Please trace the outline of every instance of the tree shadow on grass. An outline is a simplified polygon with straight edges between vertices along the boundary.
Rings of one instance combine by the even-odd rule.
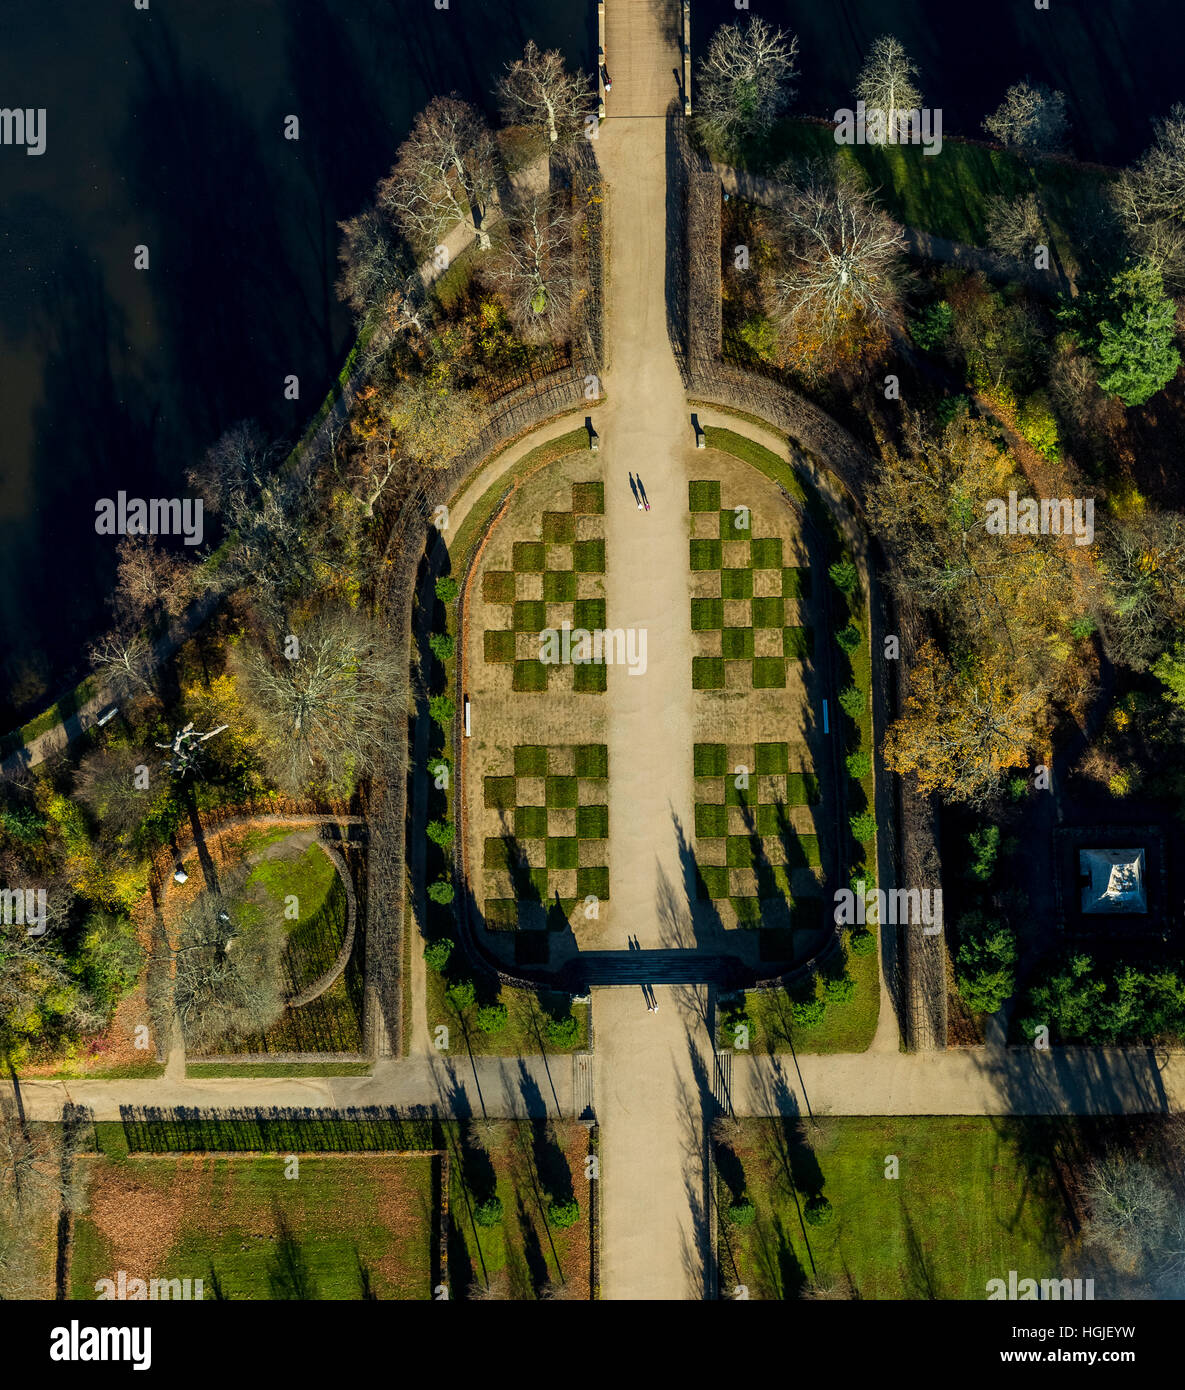
[[[268,1295],[274,1300],[315,1300],[320,1296],[308,1264],[303,1245],[293,1233],[283,1212],[277,1207],[273,1210],[277,1233],[277,1242],[267,1272]]]

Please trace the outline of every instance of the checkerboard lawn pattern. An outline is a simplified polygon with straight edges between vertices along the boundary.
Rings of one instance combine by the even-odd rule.
[[[784,564],[782,538],[755,536],[753,515],[747,508],[722,509],[720,482],[710,479],[689,482],[689,508],[691,512],[717,515],[719,536],[703,536],[703,525],[695,527],[701,536],[690,540],[690,566],[693,572],[713,576],[697,585],[700,596],[691,600],[691,630],[704,635],[700,655],[693,657],[693,687],[700,690],[723,689],[727,684],[726,662],[748,663],[753,689],[785,688],[787,662],[803,659],[813,651],[811,628],[786,624],[787,604],[810,596],[810,569]]]
[[[799,758],[786,742],[748,744],[694,744],[694,770],[696,782],[695,828],[700,899],[730,900],[739,925],[761,926],[769,914],[762,905],[779,901],[789,903],[795,927],[813,925],[819,905],[801,901],[819,894],[812,875],[794,872],[812,869],[822,863],[817,835],[797,831],[795,823],[809,823],[809,815],[795,808],[808,808],[820,802],[818,779],[810,771],[794,770]]]
[[[513,690],[520,692],[547,691],[549,674],[557,668],[539,661],[539,634],[545,627],[560,630],[565,619],[576,629],[605,628],[605,599],[590,594],[605,571],[604,486],[599,480],[572,484],[570,510],[542,513],[539,538],[514,542],[511,570],[487,570],[482,579],[482,595],[487,603],[505,606],[506,627],[484,631],[484,653],[487,663],[513,663]],[[605,665],[581,664],[572,666],[572,689],[585,693],[606,690]]]
[[[484,803],[487,810],[505,817],[505,833],[485,838],[483,858],[485,923],[489,930],[511,930],[532,924],[563,928],[578,902],[591,895],[604,902],[609,898],[608,849],[608,749],[603,743],[572,745],[518,745],[505,760],[505,771],[484,778]]]

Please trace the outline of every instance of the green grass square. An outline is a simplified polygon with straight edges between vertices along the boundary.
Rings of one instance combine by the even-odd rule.
[[[485,776],[484,781],[484,803],[487,808],[503,810],[512,810],[516,804],[516,779],[512,776]]]
[[[602,481],[588,481],[572,484],[572,512],[582,514],[604,514],[604,485]]]
[[[514,669],[513,690],[521,693],[546,691],[548,681],[548,667],[535,658],[515,661]]]
[[[723,805],[697,803],[695,807],[695,832],[697,839],[724,838],[727,833],[727,808]]]
[[[605,573],[605,540],[599,539],[579,540],[573,543],[573,568],[575,572],[588,573]]]
[[[483,868],[498,870],[515,867],[512,857],[512,851],[506,840],[500,837],[485,837],[483,852]]]
[[[560,809],[572,809],[578,806],[578,784],[576,776],[547,776],[545,800],[547,808]]]
[[[515,810],[514,826],[516,839],[546,839],[547,831],[547,812],[544,806],[517,806]]]
[[[694,773],[696,777],[709,777],[724,776],[727,772],[727,748],[725,744],[709,743],[696,743],[694,747]]]
[[[546,777],[548,765],[548,748],[542,745],[517,745],[514,750],[514,768],[516,777]]]
[[[746,568],[728,568],[721,571],[721,595],[723,600],[747,600],[752,598],[752,571]]]
[[[513,607],[513,628],[515,632],[523,631],[537,633],[546,627],[546,604],[541,600],[518,600]]]
[[[602,901],[609,900],[609,872],[607,866],[578,867],[577,874],[577,895],[582,898],[591,895]]]
[[[751,868],[753,863],[753,846],[748,835],[733,835],[727,837],[727,867],[732,868]]]
[[[748,787],[737,787],[737,773],[729,772],[725,777],[724,783],[725,799],[725,806],[752,806],[757,801],[757,788],[752,785],[752,777]]]
[[[518,902],[514,899],[486,899],[484,903],[484,918],[486,929],[495,931],[516,929],[518,922]]]
[[[484,656],[487,663],[506,663],[514,661],[516,648],[515,632],[511,630],[485,630],[484,635]]]
[[[608,755],[607,744],[582,744],[575,747],[575,775],[579,778],[608,778]]]
[[[782,541],[780,537],[769,537],[753,540],[751,546],[751,568],[765,570],[782,568]]]
[[[729,873],[727,867],[711,865],[697,865],[697,899],[723,900],[729,897]]]
[[[607,688],[607,667],[603,664],[582,664],[573,666],[573,691],[581,693],[593,693],[604,692]]]
[[[752,517],[747,508],[738,515],[737,509],[722,509],[719,513],[721,540],[734,540],[738,541],[751,540],[752,536]],[[747,525],[739,526],[735,523],[739,520],[747,521]]]
[[[719,569],[722,561],[722,552],[720,540],[700,539],[691,539],[690,544],[690,567],[692,571],[702,571]]]
[[[602,598],[575,600],[573,612],[573,629],[583,628],[589,631],[606,628],[606,601]]]
[[[521,900],[546,902],[549,896],[547,868],[531,868],[523,866],[517,869],[514,875],[515,890]]]
[[[787,868],[804,867],[817,867],[822,863],[817,835],[796,835],[790,834],[785,837],[784,842],[786,853]]]
[[[723,689],[725,684],[725,668],[723,659],[715,657],[693,657],[692,683],[695,690]]]
[[[754,654],[754,633],[752,628],[726,628],[722,629],[722,658],[727,659],[752,659]]]
[[[754,597],[751,601],[751,623],[754,628],[782,628],[784,621],[784,601],[778,597]]]
[[[758,834],[764,838],[774,838],[780,833],[780,820],[778,807],[770,802],[757,805],[755,816],[755,827]]]
[[[569,837],[549,837],[546,842],[546,862],[549,869],[563,870],[578,868],[579,842],[575,836]]]
[[[738,927],[751,928],[760,926],[761,920],[761,910],[760,901],[757,897],[737,896],[731,898],[731,904],[736,914]]]
[[[720,507],[720,484],[718,480],[698,480],[689,482],[689,511],[694,512],[705,512],[718,511]]]
[[[543,513],[542,528],[543,541],[547,544],[571,544],[575,539],[575,519],[572,511],[547,511]]]
[[[787,804],[791,806],[817,805],[821,799],[820,785],[816,775],[809,772],[790,773],[787,779],[787,791],[786,796]]]
[[[775,775],[788,773],[788,744],[774,742],[772,743],[758,743],[755,747],[755,770],[758,775]]]
[[[571,602],[575,601],[576,579],[574,570],[546,570],[543,576],[543,597],[545,602]]]
[[[545,568],[546,548],[542,541],[520,541],[513,544],[513,567],[516,573],[542,572]]]
[[[782,573],[782,591],[784,599],[805,599],[810,597],[811,589],[811,571],[805,567],[784,567]]]
[[[696,632],[713,630],[721,628],[723,624],[723,603],[721,599],[711,598],[692,598],[691,603],[691,629]]]
[[[513,571],[488,571],[483,575],[482,592],[484,601],[498,603],[513,603],[515,598],[515,575]]]
[[[578,838],[590,840],[595,839],[606,839],[608,835],[608,807],[604,805],[582,805],[577,808],[576,834]]]
[[[752,684],[754,689],[763,689],[784,688],[786,684],[786,664],[784,658],[770,657],[753,659]]]
[[[801,660],[813,655],[813,629],[809,627],[785,627],[783,631],[783,653],[785,658],[789,660]]]

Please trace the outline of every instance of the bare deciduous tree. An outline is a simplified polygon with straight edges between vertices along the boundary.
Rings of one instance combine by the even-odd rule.
[[[189,484],[200,492],[209,510],[223,514],[229,527],[236,528],[255,505],[260,493],[274,473],[282,452],[275,442],[267,440],[254,421],[242,421],[228,429],[187,474]]]
[[[482,116],[474,107],[454,95],[434,98],[417,117],[390,173],[377,187],[377,204],[392,215],[407,239],[424,252],[441,242],[451,227],[470,218],[481,249],[489,249],[490,239],[484,224],[487,208],[495,190],[499,165],[497,143]]]
[[[502,113],[508,124],[522,124],[540,130],[551,143],[566,142],[581,134],[586,118],[595,112],[595,103],[589,79],[584,73],[572,73],[566,68],[562,54],[557,50],[540,50],[534,40],[528,40],[522,57],[507,64],[507,71],[496,88]]]
[[[285,1005],[282,960],[285,938],[282,920],[267,913],[255,914],[246,926],[237,919],[242,907],[236,896],[246,879],[242,871],[224,886],[224,892],[205,892],[182,919],[174,985],[175,1008],[187,1043],[201,1049],[231,1034],[240,1036],[264,1031],[279,1018]]]
[[[138,632],[128,635],[116,628],[88,647],[87,658],[93,667],[104,674],[117,698],[128,698],[137,691],[154,692],[155,665],[151,645],[142,633]]]
[[[174,619],[185,611],[193,595],[193,567],[177,554],[163,550],[154,536],[128,537],[121,539],[117,549],[117,583],[111,604],[120,625],[136,629],[163,614]]]
[[[137,785],[144,781],[143,773],[149,761],[142,751],[127,747],[100,747],[86,754],[81,761],[75,781],[75,794],[99,822],[105,835],[116,837],[136,830],[152,804],[153,796],[147,788]]]
[[[1092,1163],[1086,1175],[1085,1192],[1090,1209],[1087,1241],[1103,1250],[1120,1268],[1130,1269],[1158,1253],[1170,1226],[1176,1204],[1170,1186],[1163,1176],[1144,1162],[1122,1156],[1113,1155]]]
[[[350,786],[370,772],[383,757],[398,757],[405,741],[406,676],[383,634],[362,616],[347,609],[322,611],[271,646],[248,643],[235,658],[253,709],[268,744],[267,757],[273,776],[286,791],[297,795],[316,782],[337,787]]]
[[[817,170],[789,186],[776,223],[781,237],[781,253],[770,277],[772,315],[784,330],[806,328],[823,342],[846,333],[856,317],[875,324],[888,319],[901,300],[899,265],[905,244],[902,228],[877,206],[870,195],[849,179],[828,177]]]
[[[1185,287],[1185,104],[1173,106],[1168,119],[1156,123],[1154,143],[1133,168],[1125,171],[1114,188],[1115,202],[1137,250],[1157,267],[1168,284],[1176,288]]]
[[[695,108],[700,125],[709,133],[727,144],[767,131],[785,109],[793,93],[792,82],[797,73],[796,58],[798,50],[798,36],[769,25],[754,15],[743,28],[739,23],[720,27],[713,36],[707,54],[700,66],[698,95]]]
[[[386,347],[396,335],[402,333],[415,339],[424,330],[427,315],[422,282],[396,241],[388,218],[371,206],[355,217],[339,224],[342,235],[339,256],[341,271],[337,284],[338,296],[351,307],[358,325],[373,321],[382,333],[382,347]]]
[[[986,217],[986,225],[989,247],[1002,254],[1033,265],[1036,247],[1048,243],[1048,234],[1036,196],[1030,193],[1014,199],[999,197],[990,200]]]
[[[508,211],[506,235],[486,273],[487,280],[506,300],[508,314],[518,334],[529,342],[561,341],[570,330],[572,298],[572,217],[560,198],[541,191],[518,196]]]
[[[911,80],[918,75],[918,69],[898,39],[891,35],[882,35],[873,42],[857,82],[856,95],[865,105],[867,117],[879,112],[879,119],[867,120],[867,137],[870,143],[898,143],[898,113],[920,109],[922,102],[921,93]]]
[[[983,129],[1006,147],[1045,153],[1057,152],[1065,146],[1069,130],[1065,94],[1040,83],[1033,83],[1026,80],[1010,86],[1001,105],[983,121]]]
[[[227,431],[189,474],[191,484],[199,488],[211,509],[222,513],[232,541],[218,570],[211,571],[207,582],[231,588],[244,583],[268,621],[282,622],[290,597],[315,587],[314,567],[305,521],[312,482],[297,471],[286,472],[278,467],[284,452],[279,444],[267,441],[253,422],[243,422]]]

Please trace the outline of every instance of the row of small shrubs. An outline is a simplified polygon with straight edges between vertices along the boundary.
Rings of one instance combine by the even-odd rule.
[[[489,1037],[503,1033],[509,1024],[508,1006],[499,999],[479,1004],[476,984],[468,965],[456,951],[455,906],[450,914],[450,933],[436,936],[424,946],[424,959],[429,968],[448,982],[445,991],[448,1001],[460,1016],[471,1016],[478,1030]],[[548,1019],[547,1038],[556,1048],[571,1048],[579,1039],[580,1023],[570,1011],[566,1015]],[[456,716],[456,703],[448,693],[436,692],[429,697],[429,716],[442,731],[447,746]],[[429,839],[447,853],[456,839],[456,822],[451,816],[431,819],[425,829]],[[455,892],[450,874],[443,874],[427,886],[429,900],[445,909],[454,904]],[[428,645],[443,667],[455,654],[455,639],[447,631],[431,635]],[[428,769],[439,788],[451,789],[452,768],[449,758],[443,754],[432,758]],[[435,583],[436,596],[446,607],[456,602],[460,587],[452,576],[440,576]],[[498,1204],[500,1221],[500,1203],[495,1196],[489,1200]],[[480,1207],[474,1218],[481,1223]],[[448,801],[454,804],[450,789]]]

